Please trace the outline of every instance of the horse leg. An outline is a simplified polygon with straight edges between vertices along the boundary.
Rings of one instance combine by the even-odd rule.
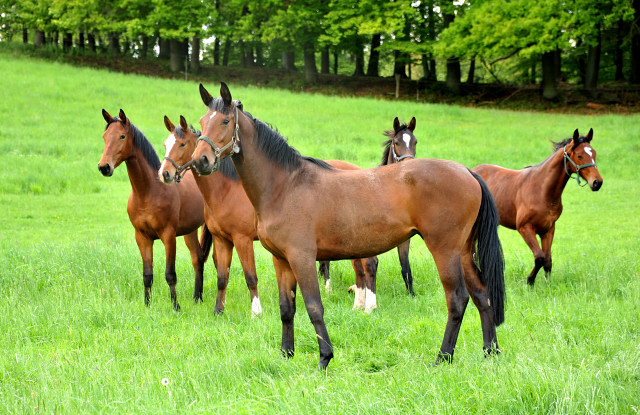
[[[170,290],[170,295],[174,310],[179,311],[180,307],[178,301],[175,287],[177,283],[177,278],[175,270],[176,244],[176,239],[175,232],[171,231],[165,231],[161,238],[165,248],[166,261],[165,278]]]
[[[438,253],[432,252],[445,293],[448,311],[448,319],[442,344],[435,363],[437,365],[440,361],[452,362],[453,356],[461,324],[469,298],[469,295],[465,286],[463,272],[461,264],[461,259],[459,254],[444,254]]]
[[[528,246],[532,252],[534,256],[534,266],[530,274],[527,279],[527,283],[530,285],[534,285],[536,276],[538,272],[542,267],[544,263],[545,255],[541,249],[538,242],[537,238],[536,233],[531,225],[527,224],[518,228],[518,231],[521,235]]]
[[[372,312],[373,310],[377,308],[376,291],[376,278],[378,263],[378,258],[374,256],[375,257],[365,258],[360,260],[364,269],[364,275],[366,288],[365,303],[365,312],[368,313]]]
[[[478,270],[473,260],[473,241],[470,241],[462,256],[462,264],[466,288],[478,310],[480,316],[483,335],[483,348],[486,355],[494,353],[500,353],[498,346],[494,316],[486,286],[482,282],[478,274]]]
[[[143,266],[144,299],[146,307],[150,305],[153,280],[153,240],[141,232],[137,230],[135,232],[135,238],[142,258]]]
[[[410,294],[415,297],[415,294],[413,288],[413,279],[409,261],[409,257],[410,239],[397,246],[397,248],[399,259],[401,266],[401,271],[404,282],[407,289]]]
[[[549,278],[551,272],[552,266],[551,247],[554,236],[555,230],[555,222],[548,231],[541,237],[541,241],[542,249],[544,253],[544,261],[543,268],[545,272],[545,277]]]
[[[233,244],[226,239],[214,236],[214,251],[217,276],[217,291],[216,302],[214,310],[214,314],[221,314],[224,310],[226,298],[226,291],[229,280],[229,270],[232,258]]]
[[[296,304],[295,299],[297,287],[296,279],[291,268],[286,260],[273,257],[274,266],[278,285],[280,310],[282,325],[282,338],[281,349],[283,356],[288,358],[294,356],[295,347],[294,344],[294,318],[296,311]]]
[[[242,240],[234,240],[234,244],[243,269],[247,286],[249,290],[251,301],[251,315],[254,316],[262,315],[262,309],[257,287],[258,281],[257,276],[252,238],[242,238]]]
[[[355,292],[353,310],[363,310],[365,307],[366,292],[365,289],[365,275],[363,266],[361,260],[357,259],[358,260],[351,260],[352,266],[354,270],[356,282],[355,289],[352,285],[349,289]]]
[[[318,261],[319,263],[319,267],[318,271],[319,277],[321,274],[324,278],[325,286],[325,290],[326,292],[330,292],[332,291],[331,286],[331,281],[329,272],[330,268],[330,261]]]
[[[192,264],[195,273],[194,282],[194,291],[193,298],[195,303],[202,301],[203,285],[203,272],[205,259],[198,238],[198,231],[196,230],[183,236],[184,240],[189,250]]]
[[[326,370],[328,363],[333,357],[333,350],[324,320],[324,310],[321,299],[319,286],[316,274],[315,263],[316,254],[314,251],[311,256],[306,252],[289,255],[289,264],[297,281],[304,300],[305,306],[310,319],[314,327],[318,341],[320,358],[317,366],[321,369]]]

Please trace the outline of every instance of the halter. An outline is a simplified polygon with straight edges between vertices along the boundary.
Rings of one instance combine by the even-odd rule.
[[[589,163],[578,166],[575,162],[571,159],[566,151],[567,144],[563,147],[564,159],[564,168],[567,175],[571,178],[573,173],[569,172],[567,165],[567,160],[573,165],[576,170],[576,179],[579,186],[583,187],[589,183],[581,184],[579,171],[584,168],[590,167],[592,166],[597,168],[596,163]]]
[[[238,124],[238,120],[237,105],[234,105],[234,110],[235,124],[234,133],[231,141],[219,149],[211,140],[211,139],[203,135],[200,136],[196,141],[196,148],[200,141],[204,141],[211,146],[214,152],[215,159],[212,171],[217,171],[219,167],[221,159],[221,154],[230,147],[233,147],[230,155],[240,152],[240,148],[238,144],[240,140],[238,134],[239,127]]]
[[[165,158],[163,159],[168,161],[175,167],[176,171],[175,178],[175,182],[178,183],[180,182],[193,163],[193,159],[192,159],[184,165],[180,166],[172,159],[169,157],[163,157]]]
[[[415,156],[411,154],[406,154],[402,156],[398,157],[395,151],[395,145],[392,139],[391,143],[391,147],[393,160],[397,163],[406,158],[410,158],[415,159]]]

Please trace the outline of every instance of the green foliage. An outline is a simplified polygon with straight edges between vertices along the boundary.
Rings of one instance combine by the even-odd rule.
[[[279,352],[281,329],[276,282],[270,255],[255,242],[263,317],[252,319],[245,281],[237,256],[233,260],[224,316],[212,316],[216,282],[211,261],[205,265],[204,304],[191,305],[192,273],[188,250],[179,242],[176,267],[182,312],[173,312],[163,275],[165,251],[158,242],[155,247],[155,280],[152,307],[144,307],[140,259],[125,208],[130,187],[124,165],[110,178],[103,178],[95,168],[103,148],[101,107],[115,113],[121,107],[160,152],[167,134],[161,118],[165,113],[173,119],[182,114],[194,125],[205,110],[195,83],[97,71],[0,54],[0,87],[4,94],[0,104],[0,298],[1,327],[0,348],[0,411],[7,413],[41,412],[70,413],[100,412],[119,413],[197,412],[202,413],[488,413],[533,414],[565,413],[632,414],[639,408],[640,332],[638,325],[640,294],[639,227],[637,165],[639,116],[589,116],[486,110],[449,106],[301,94],[229,84],[232,92],[253,115],[275,126],[306,156],[346,159],[368,168],[379,163],[383,130],[391,128],[393,117],[417,117],[418,156],[454,159],[470,166],[486,161],[517,169],[544,160],[551,151],[548,139],[558,140],[593,126],[597,161],[605,183],[597,194],[569,183],[563,195],[564,211],[555,231],[553,273],[530,289],[523,280],[533,265],[531,254],[517,232],[499,229],[506,260],[507,320],[497,331],[503,354],[497,358],[483,357],[480,322],[474,305],[469,304],[462,326],[453,364],[432,367],[446,323],[445,301],[434,264],[419,237],[413,240],[411,254],[417,297],[406,296],[395,251],[380,256],[378,276],[378,309],[369,315],[353,311],[346,289],[354,280],[348,261],[332,263],[333,293],[322,293],[326,321],[336,354],[326,373],[317,372],[317,341],[299,296],[296,319],[296,357],[284,360]],[[208,84],[213,94],[218,85]]]

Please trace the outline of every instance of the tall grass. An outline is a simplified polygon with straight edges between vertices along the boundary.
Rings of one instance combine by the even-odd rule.
[[[506,260],[507,309],[505,323],[497,330],[502,356],[484,359],[478,312],[470,304],[460,333],[454,364],[432,367],[446,324],[445,301],[433,262],[420,240],[414,238],[411,253],[417,297],[405,293],[395,252],[381,255],[378,279],[379,308],[370,315],[351,311],[352,298],[344,292],[354,279],[347,261],[333,264],[334,292],[323,294],[326,321],[336,354],[326,373],[317,371],[317,341],[301,302],[296,317],[296,357],[287,360],[280,357],[280,325],[276,282],[269,254],[256,242],[259,287],[265,315],[251,319],[248,292],[236,257],[232,265],[225,314],[212,316],[216,284],[211,262],[206,265],[204,304],[191,305],[192,273],[187,249],[179,243],[177,267],[182,312],[173,312],[163,275],[164,249],[156,243],[153,306],[144,307],[140,260],[125,207],[130,187],[123,166],[108,180],[95,167],[103,149],[101,107],[114,114],[121,107],[161,153],[166,134],[161,117],[166,114],[175,121],[181,113],[195,126],[204,111],[195,83],[163,80],[78,68],[5,54],[0,55],[0,122],[0,314],[0,411],[10,413],[38,411],[72,413],[84,412],[351,413],[463,413],[637,413],[640,407],[640,277],[637,163],[639,154],[640,116],[587,116],[525,113],[311,95],[244,87],[228,79],[233,97],[242,100],[246,110],[277,128],[305,155],[349,160],[367,168],[378,164],[381,154],[382,131],[391,128],[394,116],[407,120],[417,117],[418,156],[454,159],[471,167],[485,161],[513,168],[538,163],[551,153],[549,139],[558,140],[592,127],[604,187],[595,194],[570,182],[564,192],[564,213],[557,225],[553,273],[548,281],[540,275],[534,289],[523,281],[533,265],[532,255],[516,232],[500,229]],[[216,96],[219,79],[205,85]]]

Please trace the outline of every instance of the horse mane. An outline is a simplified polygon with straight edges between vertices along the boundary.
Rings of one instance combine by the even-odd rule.
[[[382,133],[389,138],[381,144],[384,148],[380,166],[387,165],[389,154],[391,150],[391,144],[393,139],[399,132],[409,128],[407,124],[403,124],[399,126],[398,130],[387,130]]]
[[[232,162],[231,158],[225,158],[221,160],[218,171],[219,171],[226,177],[236,182],[239,180],[236,169]],[[185,133],[183,129],[180,125],[176,125],[174,129],[174,133],[180,138],[184,138]],[[189,127],[191,134],[197,137],[201,137],[201,131],[195,129],[191,124]]]
[[[553,150],[551,155],[544,160],[539,163],[535,165],[530,165],[523,168],[525,169],[538,166],[544,163],[554,154],[558,151],[563,148],[570,143],[574,138],[570,137],[557,142],[552,140],[548,140],[551,142]],[[580,136],[576,143],[572,146],[572,150],[576,148],[580,144],[585,141],[585,137]]]
[[[161,163],[156,151],[153,146],[143,133],[134,124],[130,122],[129,125],[129,130],[134,138],[134,146],[139,149],[142,153],[144,158],[151,167],[155,170],[159,170]],[[111,121],[106,125],[105,131],[111,123],[115,122],[120,122],[124,126],[125,124],[117,117],[113,117]]]

